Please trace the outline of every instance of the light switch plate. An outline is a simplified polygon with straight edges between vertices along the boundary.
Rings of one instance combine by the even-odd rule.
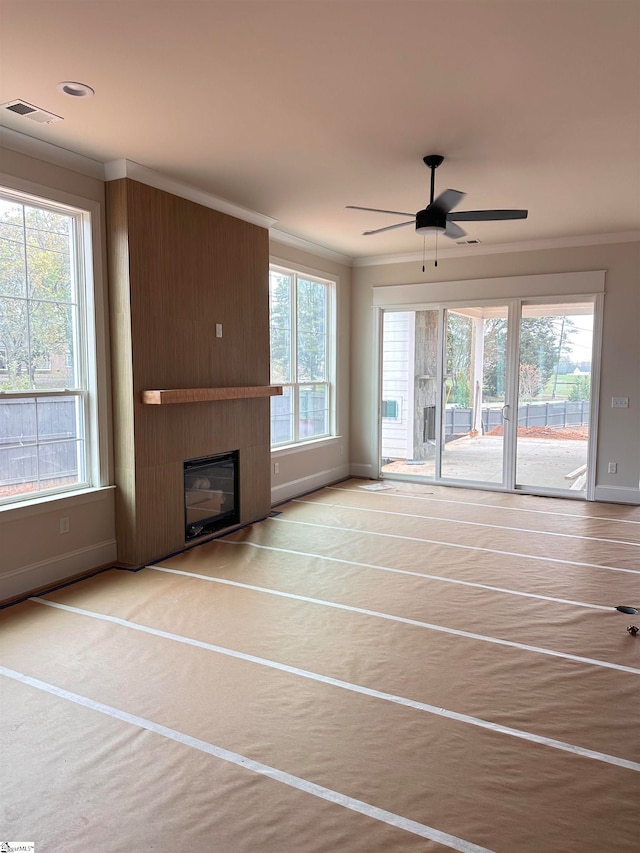
[[[628,408],[629,404],[629,397],[612,397],[611,406],[613,408]]]

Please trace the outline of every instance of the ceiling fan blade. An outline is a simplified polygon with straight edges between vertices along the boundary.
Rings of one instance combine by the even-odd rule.
[[[528,210],[507,209],[505,210],[490,210],[462,211],[448,214],[448,219],[459,221],[484,221],[505,220],[526,219],[528,215]]]
[[[392,225],[373,230],[363,231],[362,235],[366,236],[376,234],[406,226],[407,225],[415,225],[415,219],[412,220],[405,222]]]
[[[415,214],[411,213],[380,209],[375,209],[366,207],[362,207],[351,205],[347,205],[346,208],[372,212],[377,212],[396,215],[409,216],[414,216]]]
[[[429,209],[436,209],[448,214],[465,196],[465,193],[451,189],[447,189],[435,198],[432,204],[429,205]]]
[[[452,239],[458,239],[465,236],[468,233],[452,221],[447,221],[446,229],[444,235]]]

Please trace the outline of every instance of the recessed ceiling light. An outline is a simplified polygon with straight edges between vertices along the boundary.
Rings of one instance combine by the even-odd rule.
[[[74,97],[82,98],[87,97],[92,97],[95,93],[93,88],[83,83],[71,81],[64,81],[58,84],[57,90],[62,93]]]

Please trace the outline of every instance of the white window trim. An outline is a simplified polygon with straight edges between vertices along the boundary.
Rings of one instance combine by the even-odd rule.
[[[32,506],[38,507],[48,500],[105,489],[111,482],[111,432],[109,412],[109,373],[110,367],[107,327],[107,307],[104,271],[104,241],[102,207],[98,201],[0,172],[0,187],[8,192],[18,194],[22,203],[45,206],[49,203],[65,206],[80,214],[81,239],[76,245],[83,255],[75,260],[83,263],[85,284],[78,295],[83,302],[81,309],[86,312],[88,338],[80,343],[80,354],[87,359],[84,368],[89,379],[89,403],[85,428],[85,438],[87,449],[87,479],[90,483],[50,492],[31,493],[0,505],[0,512],[5,513]]]
[[[309,278],[328,285],[328,300],[327,309],[329,318],[327,340],[327,380],[329,404],[328,423],[329,432],[325,435],[302,438],[286,443],[271,444],[271,453],[283,450],[288,450],[334,440],[337,436],[338,413],[337,408],[337,326],[338,322],[337,309],[337,293],[339,285],[339,277],[330,273],[271,256],[269,271],[275,271],[283,274]],[[287,387],[308,384],[323,384],[321,383],[297,383],[277,383]],[[296,411],[293,418],[297,417]]]

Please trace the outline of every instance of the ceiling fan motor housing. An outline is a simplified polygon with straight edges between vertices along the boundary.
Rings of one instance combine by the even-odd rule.
[[[437,231],[445,231],[447,226],[447,213],[437,208],[428,207],[416,213],[416,233],[427,233]]]

